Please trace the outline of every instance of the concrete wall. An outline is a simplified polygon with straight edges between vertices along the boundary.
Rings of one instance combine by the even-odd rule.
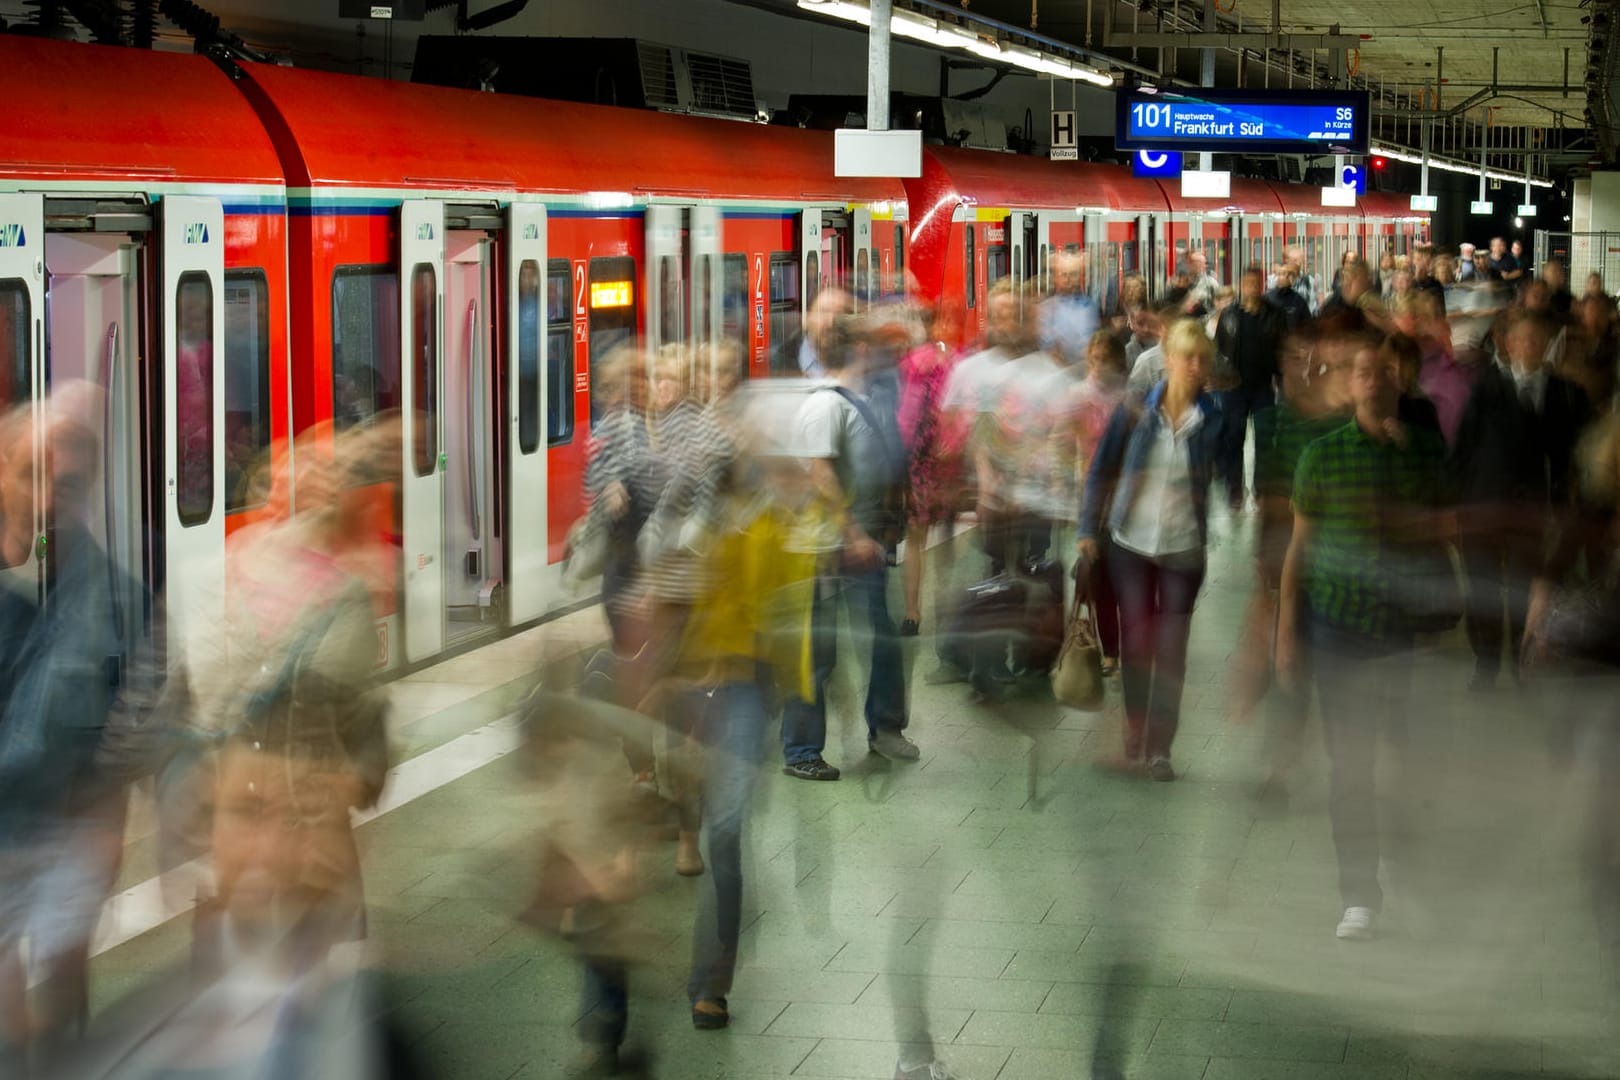
[[[1577,224],[1573,225],[1576,232],[1620,232],[1620,172],[1594,172],[1590,178],[1590,194],[1587,223],[1584,228]],[[1572,218],[1578,216],[1572,213]]]

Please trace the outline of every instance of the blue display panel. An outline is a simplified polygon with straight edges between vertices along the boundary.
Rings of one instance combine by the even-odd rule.
[[[1227,91],[1130,87],[1117,91],[1116,147],[1122,150],[1175,149],[1221,153],[1275,152],[1359,154],[1367,153],[1370,101],[1367,93],[1302,91]]]

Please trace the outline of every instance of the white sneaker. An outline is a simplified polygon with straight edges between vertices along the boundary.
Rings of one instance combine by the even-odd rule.
[[[1343,940],[1370,940],[1373,936],[1373,912],[1368,907],[1352,906],[1346,909],[1336,931],[1337,938]]]
[[[909,1068],[904,1068],[897,1062],[895,1080],[963,1080],[954,1073],[942,1062],[936,1060],[929,1063]]]

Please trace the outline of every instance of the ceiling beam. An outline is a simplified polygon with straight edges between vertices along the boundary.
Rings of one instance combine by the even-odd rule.
[[[1205,32],[1183,33],[1117,31],[1103,41],[1106,48],[1172,48],[1205,49],[1346,50],[1360,48],[1364,43],[1358,35],[1310,34],[1278,34],[1263,32]]]

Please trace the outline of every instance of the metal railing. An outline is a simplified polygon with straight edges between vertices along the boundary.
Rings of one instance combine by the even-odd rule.
[[[1568,272],[1570,288],[1578,295],[1583,291],[1587,277],[1594,272],[1601,274],[1605,289],[1612,295],[1620,285],[1620,232],[1548,232],[1538,231],[1535,236],[1534,250],[1535,266],[1539,267],[1549,261],[1556,260],[1563,264]]]

